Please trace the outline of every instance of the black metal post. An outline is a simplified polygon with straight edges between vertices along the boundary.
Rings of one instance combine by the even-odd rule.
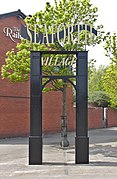
[[[29,145],[29,164],[32,165],[41,165],[42,163],[42,77],[41,60],[41,53],[39,52],[31,52],[31,65],[30,82],[30,119],[30,128]]]
[[[87,98],[88,94],[87,90],[88,72],[88,52],[86,51],[82,51],[77,53],[76,76],[76,130],[75,147],[75,163],[78,164],[85,164],[89,163],[89,146],[88,129],[88,109]]]

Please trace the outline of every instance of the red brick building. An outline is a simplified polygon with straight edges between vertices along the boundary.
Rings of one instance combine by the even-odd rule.
[[[0,74],[0,137],[4,137],[19,136],[28,135],[30,127],[30,86],[29,81],[24,83],[11,83],[6,79],[3,81]],[[24,23],[24,18],[26,17],[20,10],[0,15],[0,69],[5,62],[6,52],[16,48],[16,44],[20,41],[20,34],[21,24]],[[62,102],[62,96],[61,92],[55,92],[51,91],[51,92],[43,94],[43,132],[57,132],[61,130],[61,124]],[[89,108],[88,113],[88,124],[89,128],[103,128],[103,110],[100,108]],[[75,130],[75,109],[72,102],[72,90],[67,88],[67,118],[68,130],[71,131]],[[109,117],[108,126],[117,126],[117,120],[115,120],[116,110],[111,115],[113,114],[113,119],[112,123]],[[108,111],[108,117],[110,114]]]
[[[3,80],[0,74],[0,124],[1,122],[0,129],[0,137],[10,136],[15,135],[13,134],[18,135],[19,133],[24,134],[29,130],[29,121],[26,119],[29,118],[29,83],[23,84],[25,83],[12,84],[14,83],[9,83],[7,79]],[[17,11],[0,15],[0,68],[1,70],[1,66],[5,63],[6,52],[10,50],[15,49],[17,43],[21,41],[19,36],[21,25],[23,21],[26,16],[19,10]]]
[[[7,79],[3,80],[2,79],[0,75],[0,137],[10,136],[27,135],[29,132],[30,103],[29,99],[30,93],[30,87],[29,82],[23,83],[10,83]],[[17,11],[0,15],[0,68],[5,63],[6,53],[8,51],[12,50],[13,47],[15,49],[17,43],[20,42],[20,34],[21,24],[24,23],[23,21],[26,16],[19,10]],[[43,96],[43,131],[46,132],[55,132],[60,131],[61,127],[61,120],[60,118],[62,110],[61,103],[62,105],[62,97],[60,92],[51,92],[49,93],[44,93]],[[70,129],[71,131],[74,127],[74,123],[69,120],[73,119],[72,93],[70,89],[68,89],[67,94],[68,92],[67,103],[68,123]]]

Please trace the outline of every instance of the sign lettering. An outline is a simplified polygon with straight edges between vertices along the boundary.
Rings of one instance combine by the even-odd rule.
[[[4,27],[3,29],[4,35],[5,33],[7,38],[8,37],[14,42],[16,42],[15,38],[16,39],[21,39],[20,31],[21,30],[16,27],[11,28],[9,27]]]
[[[46,23],[44,26],[44,31],[43,35],[40,31],[38,32],[37,33],[37,29],[39,29],[39,24],[35,24],[34,27],[34,31],[33,31],[27,27],[23,25],[22,24],[21,31],[21,37],[26,39],[32,42],[40,44],[52,44],[56,42],[57,40],[60,43],[65,43],[65,40],[67,44],[73,43],[71,44],[73,44],[75,40],[78,40],[78,44],[80,44],[80,35],[81,31],[85,30],[85,37],[84,44],[87,44],[88,39],[87,34],[88,30],[89,31],[90,39],[90,43],[92,40],[92,36],[93,34],[97,36],[97,30],[95,30],[90,24],[90,26],[86,24],[85,25],[81,24],[72,25],[68,24],[69,25],[60,24],[56,29],[54,25],[47,27]],[[50,35],[48,32],[48,28],[52,29],[52,33]],[[76,31],[77,33],[77,39],[74,39],[74,35],[73,35]],[[56,34],[55,32],[56,30]]]

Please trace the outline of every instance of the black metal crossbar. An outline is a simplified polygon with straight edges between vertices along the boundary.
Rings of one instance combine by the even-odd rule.
[[[37,53],[40,52],[41,54],[56,54],[57,55],[57,54],[77,54],[78,53],[78,51],[65,51],[63,50],[63,51],[31,51],[32,53],[34,52],[34,53]],[[79,51],[79,52],[81,52]]]
[[[55,79],[61,79],[72,78],[76,78],[76,76],[68,76],[70,75],[66,76],[56,76],[58,75],[54,76],[53,75],[51,76],[47,76],[43,75],[42,78],[46,78]]]

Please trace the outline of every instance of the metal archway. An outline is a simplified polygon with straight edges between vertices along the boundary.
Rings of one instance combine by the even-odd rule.
[[[30,98],[30,126],[29,147],[29,164],[32,165],[41,165],[42,163],[42,87],[43,89],[42,82],[42,78],[49,78],[48,82],[52,79],[64,79],[69,81],[71,83],[70,78],[75,78],[76,80],[76,85],[74,85],[76,90],[76,127],[75,148],[75,163],[78,164],[88,164],[89,162],[89,147],[88,126],[88,110],[87,95],[88,97],[87,91],[88,81],[87,77],[88,71],[88,52],[86,51],[32,51],[31,54],[31,76],[30,80],[31,88],[30,93],[31,91]],[[76,54],[77,59],[76,62],[76,75],[74,76],[43,76],[42,74],[41,59],[42,54]]]
[[[43,89],[52,79],[51,78],[45,82],[42,86],[42,91]],[[76,91],[76,85],[74,85],[74,84],[71,80],[67,79],[65,80],[68,81],[74,88]]]

